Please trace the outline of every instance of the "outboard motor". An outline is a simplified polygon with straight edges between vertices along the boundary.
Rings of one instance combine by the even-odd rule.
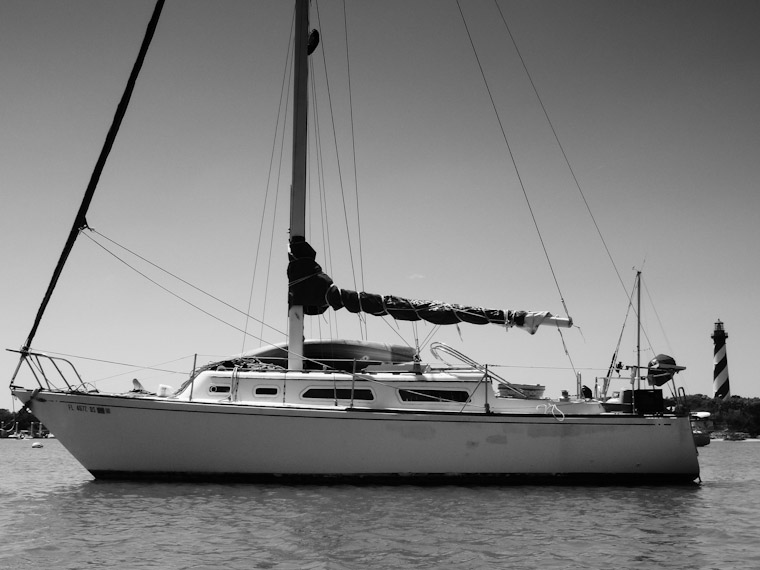
[[[673,379],[674,374],[686,368],[677,365],[673,357],[663,354],[659,354],[648,363],[648,380],[650,385],[658,386],[662,386]]]

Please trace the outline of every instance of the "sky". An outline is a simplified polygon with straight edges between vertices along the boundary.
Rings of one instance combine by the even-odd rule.
[[[548,123],[492,0],[461,0],[462,16],[455,0],[346,1],[324,0],[312,6],[311,25],[320,29],[322,44],[312,57],[316,111],[311,120],[310,175],[310,239],[339,287],[494,308],[569,312],[577,326],[561,334],[547,327],[534,334],[488,326],[434,327],[369,318],[365,331],[371,340],[425,345],[437,339],[493,367],[509,381],[546,384],[549,397],[575,388],[575,371],[589,387],[606,370],[619,339],[636,270],[643,270],[642,361],[664,352],[688,368],[677,377],[688,393],[712,394],[712,326],[720,318],[728,333],[728,366],[733,395],[760,397],[752,359],[760,338],[751,316],[758,303],[760,224],[760,38],[757,34],[758,2],[576,0],[498,1],[548,117]],[[154,390],[160,383],[179,386],[194,365],[284,339],[285,319],[289,123],[278,120],[293,6],[280,0],[231,1],[169,0],[87,218],[92,231],[80,235],[34,341],[34,349],[67,356],[85,379],[102,390],[129,391],[132,377]],[[106,0],[56,2],[5,0],[0,5],[0,189],[3,207],[0,241],[0,337],[4,348],[18,349],[25,340],[80,203],[152,13],[154,2]],[[354,316],[339,313],[310,320],[306,335],[357,338],[365,333]],[[635,325],[630,316],[617,360],[635,364]],[[111,244],[115,242],[226,303],[221,305]],[[9,382],[19,358],[3,351],[0,362]],[[93,239],[174,293],[170,294],[126,266]],[[0,408],[19,409],[7,390],[2,390]],[[229,306],[266,321],[268,329]]]

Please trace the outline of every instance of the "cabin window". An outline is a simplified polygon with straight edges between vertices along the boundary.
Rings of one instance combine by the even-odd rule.
[[[407,402],[446,402],[450,401],[457,402],[466,402],[469,397],[469,393],[464,390],[442,390],[420,389],[402,389],[398,391],[402,401]]]
[[[273,397],[278,395],[279,391],[278,387],[274,386],[257,386],[254,390],[254,396],[259,397]]]
[[[333,400],[337,399],[346,400],[363,400],[370,401],[375,399],[372,391],[368,389],[357,389],[353,390],[349,388],[312,388],[306,390],[302,396],[305,399],[326,399]]]
[[[209,392],[212,393],[229,393],[231,389],[229,385],[211,385],[209,388]]]

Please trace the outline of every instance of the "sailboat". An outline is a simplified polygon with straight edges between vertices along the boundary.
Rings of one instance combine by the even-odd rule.
[[[450,346],[436,342],[430,350],[458,363],[439,367],[424,362],[414,348],[369,341],[304,339],[304,318],[333,309],[445,325],[520,328],[532,334],[540,327],[571,328],[573,320],[544,311],[502,310],[358,292],[338,287],[316,261],[316,253],[307,240],[305,217],[308,58],[319,37],[309,30],[309,0],[295,0],[293,116],[293,171],[290,210],[288,340],[284,345],[268,346],[196,368],[178,390],[148,391],[136,380],[131,390],[112,394],[95,390],[67,359],[33,350],[31,343],[76,235],[87,225],[86,212],[98,176],[94,175],[32,329],[22,348],[11,386],[12,394],[51,430],[72,455],[97,479],[318,480],[341,478],[376,480],[612,483],[693,483],[700,474],[688,415],[671,413],[662,406],[638,406],[637,402],[655,402],[657,389],[635,389],[632,407],[625,411],[608,411],[596,398],[546,398],[542,386],[514,384]],[[125,107],[163,3],[159,0],[120,108]],[[20,386],[21,370],[31,371],[37,386]],[[121,119],[118,112],[105,150]]]

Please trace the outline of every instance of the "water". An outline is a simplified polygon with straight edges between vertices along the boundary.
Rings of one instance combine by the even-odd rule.
[[[557,568],[568,569],[743,569],[760,569],[760,483],[756,478],[760,464],[760,444],[752,442],[715,442],[700,450],[703,484],[698,487],[510,487],[337,485],[325,486],[184,484],[94,481],[55,440],[43,440],[43,449],[32,449],[30,440],[0,440],[0,569],[160,568],[165,569],[389,569],[412,568],[435,569]]]

